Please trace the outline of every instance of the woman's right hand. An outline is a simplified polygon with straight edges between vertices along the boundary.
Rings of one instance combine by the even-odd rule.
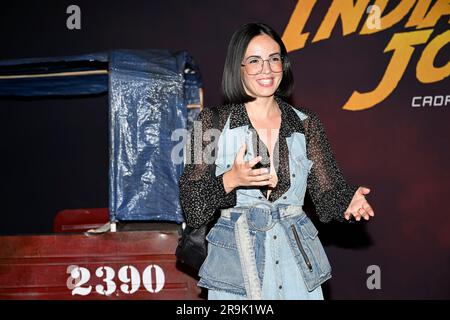
[[[246,149],[246,144],[244,143],[239,150],[234,161],[233,165],[231,169],[223,175],[223,180],[224,188],[227,193],[231,192],[234,188],[242,186],[274,186],[276,183],[273,176],[269,174],[269,168],[252,169],[252,167],[262,160],[261,156],[256,157],[248,161],[244,161],[244,157]]]

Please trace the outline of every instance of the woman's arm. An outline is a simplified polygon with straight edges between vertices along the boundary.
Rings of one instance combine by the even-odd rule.
[[[236,191],[234,189],[228,193],[225,190],[223,182],[223,175],[215,176],[211,175],[211,167],[214,164],[207,164],[202,157],[203,153],[210,142],[203,139],[204,132],[212,128],[212,112],[209,108],[204,108],[197,119],[202,125],[201,135],[195,137],[197,140],[201,140],[201,148],[195,152],[194,131],[191,132],[191,150],[187,150],[191,155],[191,163],[185,164],[183,173],[179,181],[181,206],[183,210],[187,224],[192,227],[198,227],[210,220],[217,209],[236,206]]]
[[[331,147],[322,124],[316,114],[308,109],[308,117],[303,122],[307,144],[307,157],[314,162],[307,180],[307,188],[315,205],[317,214],[322,222],[328,222],[335,219],[340,221],[344,221],[344,215],[358,187],[347,183],[336,161]]]

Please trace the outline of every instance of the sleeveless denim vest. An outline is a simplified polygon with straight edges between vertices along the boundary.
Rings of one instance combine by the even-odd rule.
[[[237,188],[236,193],[236,204],[234,208],[222,210],[222,215],[207,236],[208,246],[208,255],[199,272],[200,280],[198,285],[213,290],[220,290],[254,299],[261,299],[261,286],[264,275],[264,265],[265,261],[264,244],[266,233],[275,223],[280,223],[286,234],[291,249],[308,291],[312,291],[331,277],[331,268],[323,247],[318,237],[318,231],[302,209],[307,183],[307,176],[314,162],[307,158],[305,136],[301,133],[295,132],[290,136],[286,138],[289,152],[290,182],[290,188],[274,202],[269,202],[258,188]],[[231,129],[229,117],[218,140],[216,164],[216,176],[220,175],[231,169],[236,155],[243,143],[247,143],[247,152],[243,160],[248,161],[256,156],[252,144],[252,132],[247,125]],[[308,116],[293,108],[298,116],[302,120]]]

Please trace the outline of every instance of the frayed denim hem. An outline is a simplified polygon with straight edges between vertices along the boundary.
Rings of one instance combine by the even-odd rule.
[[[237,287],[231,284],[225,283],[215,280],[208,279],[208,280],[201,278],[197,285],[197,286],[202,287],[209,290],[223,291],[232,294],[234,294],[246,297],[246,291],[244,287]]]

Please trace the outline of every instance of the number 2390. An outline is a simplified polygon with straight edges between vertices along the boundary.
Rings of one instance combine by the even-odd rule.
[[[72,295],[80,295],[84,296],[90,294],[92,290],[92,285],[84,286],[85,284],[89,282],[91,275],[89,269],[75,265],[71,265],[67,267],[67,272],[70,276],[68,278],[66,283],[69,290],[71,290]],[[142,274],[142,283],[145,289],[151,293],[157,293],[163,289],[165,281],[165,277],[163,269],[157,265],[149,265],[144,270]],[[138,290],[141,284],[141,278],[138,270],[133,266],[123,266],[118,271],[118,280],[121,282],[120,289],[124,294],[133,294]],[[111,295],[116,291],[117,287],[115,280],[115,270],[108,266],[101,266],[96,269],[95,274],[97,277],[103,279],[103,284],[99,284],[95,286],[95,291],[101,295]]]

